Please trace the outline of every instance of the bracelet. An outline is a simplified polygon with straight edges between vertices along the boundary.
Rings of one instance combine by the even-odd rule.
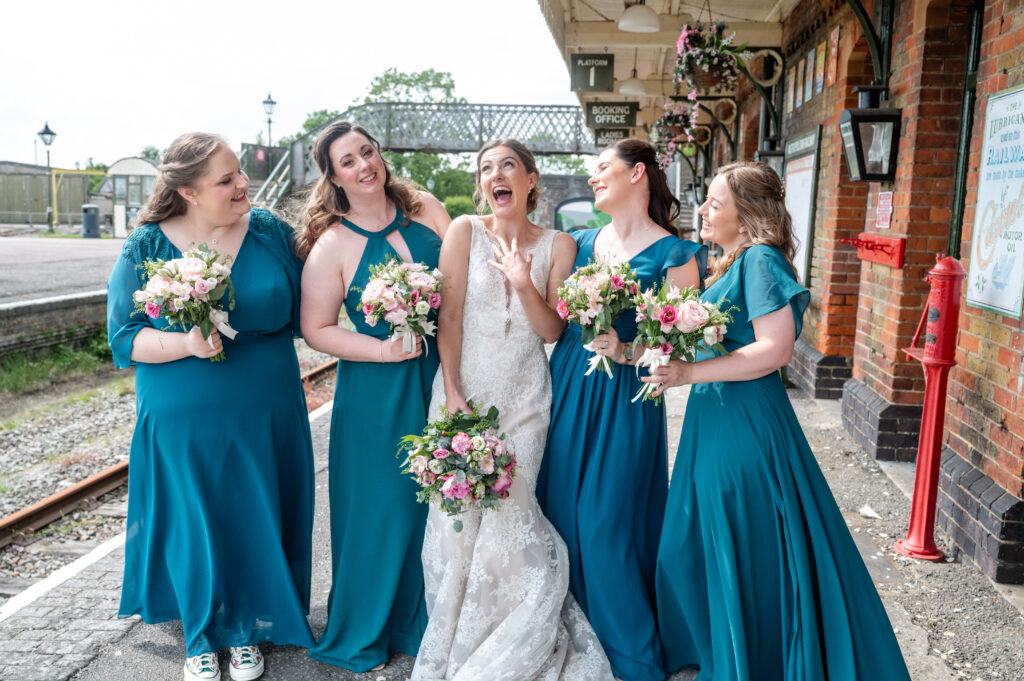
[[[379,344],[379,352],[380,362],[382,363],[384,362],[383,353],[384,342],[382,339]]]

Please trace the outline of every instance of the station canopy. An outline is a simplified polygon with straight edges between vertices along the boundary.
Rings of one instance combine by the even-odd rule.
[[[567,69],[571,69],[571,54],[614,54],[614,80],[612,92],[578,92],[578,99],[585,109],[588,102],[606,101],[611,102],[633,101],[639,104],[638,123],[649,125],[663,112],[663,104],[674,92],[672,75],[676,60],[676,43],[683,25],[709,21],[706,3],[675,0],[646,0],[646,6],[657,13],[661,29],[653,32],[624,32],[616,25],[628,6],[639,4],[634,0],[537,0],[551,33],[566,63]],[[730,33],[735,31],[737,43],[746,43],[755,48],[777,48],[781,45],[782,22],[798,4],[797,0],[713,0],[710,4],[711,20],[725,22]],[[646,95],[629,96],[618,93],[619,85],[631,76],[635,64],[638,78],[645,84]]]

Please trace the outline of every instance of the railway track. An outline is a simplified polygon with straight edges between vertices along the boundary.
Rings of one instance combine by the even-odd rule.
[[[85,510],[95,507],[100,497],[128,483],[128,461],[124,460],[21,510],[0,519],[0,548],[13,544],[29,544],[36,540],[36,533],[48,525],[78,510]],[[307,395],[317,387],[337,364],[336,358],[302,373],[301,380]]]

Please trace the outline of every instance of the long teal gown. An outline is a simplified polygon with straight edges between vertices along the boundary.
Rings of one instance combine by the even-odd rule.
[[[610,661],[615,676],[626,681],[661,681],[665,678],[654,610],[654,567],[668,487],[666,418],[664,405],[646,401],[630,402],[642,385],[633,366],[613,365],[613,379],[599,372],[584,376],[591,353],[582,347],[580,326],[571,323],[553,350],[551,358],[553,405],[545,453],[537,486],[537,496],[543,510],[568,545],[570,564],[570,589],[590,621]],[[670,268],[684,265],[696,256],[699,271],[703,274],[707,248],[667,235],[629,260],[639,276],[641,289],[658,286]],[[578,247],[576,269],[593,259],[593,247],[599,228],[574,232]],[[631,342],[636,334],[635,316],[627,311],[613,324],[622,342]]]
[[[421,551],[428,506],[416,502],[417,484],[402,473],[396,455],[401,437],[422,431],[426,422],[433,379],[440,362],[434,337],[428,337],[421,357],[396,364],[339,360],[332,417],[329,460],[333,584],[329,598],[327,627],[309,656],[360,673],[387,661],[392,651],[416,656],[427,621],[421,559]],[[359,303],[360,293],[369,281],[369,266],[400,257],[384,237],[397,229],[414,261],[437,267],[441,240],[430,228],[409,219],[408,225],[399,209],[393,222],[379,232],[368,232],[344,219],[343,226],[368,239],[343,305],[357,332],[383,340],[389,337],[389,324],[381,321],[372,327],[367,324]]]
[[[695,384],[690,393],[672,479],[657,564],[656,587],[659,624],[667,671],[699,665],[699,681],[910,681],[886,612],[806,440],[777,371],[757,380]],[[702,296],[704,300],[737,306],[722,345],[731,352],[755,341],[752,320],[788,306],[793,314],[798,338],[810,294],[795,281],[792,269],[780,251],[764,244],[748,248]]]
[[[108,283],[108,336],[117,368],[135,367],[137,421],[131,445],[125,564],[119,617],[138,614],[149,623],[181,619],[188,656],[262,642],[308,646],[314,642],[306,617],[309,604],[313,502],[313,462],[309,424],[293,340],[297,333],[301,263],[290,251],[291,228],[266,210],[252,209],[246,236],[231,269],[236,304],[228,323],[239,332],[234,340],[223,337],[225,361],[216,363],[195,356],[156,365],[130,360],[134,337],[143,328],[167,329],[167,321],[133,313],[132,294],[145,284],[139,264],[151,258],[172,259],[182,255],[155,224],[140,225],[127,239]]]

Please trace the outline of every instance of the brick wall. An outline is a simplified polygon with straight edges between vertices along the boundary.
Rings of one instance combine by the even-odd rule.
[[[875,233],[875,208],[878,191],[894,191],[891,235],[906,237],[906,255],[902,270],[865,262],[862,267],[853,376],[889,403],[919,405],[923,400],[924,380],[920,366],[903,355],[902,348],[909,346],[920,319],[928,289],[924,279],[935,260],[935,254],[946,250],[950,223],[960,111],[959,102],[963,86],[966,56],[966,12],[953,9],[944,16],[929,15],[922,10],[927,0],[898,3],[894,25],[894,43],[889,105],[903,111],[896,179],[890,184],[870,183],[864,229]]]
[[[961,310],[957,365],[951,372],[947,406],[945,445],[1009,493],[1024,499],[1024,401],[1020,398],[1024,385],[1021,356],[1024,351],[1024,330],[1018,320],[964,305]],[[1024,2],[1020,0],[988,1],[985,6],[975,112],[961,248],[962,261],[968,269],[977,197],[978,176],[983,140],[983,129],[987,99],[992,94],[1024,83]]]

